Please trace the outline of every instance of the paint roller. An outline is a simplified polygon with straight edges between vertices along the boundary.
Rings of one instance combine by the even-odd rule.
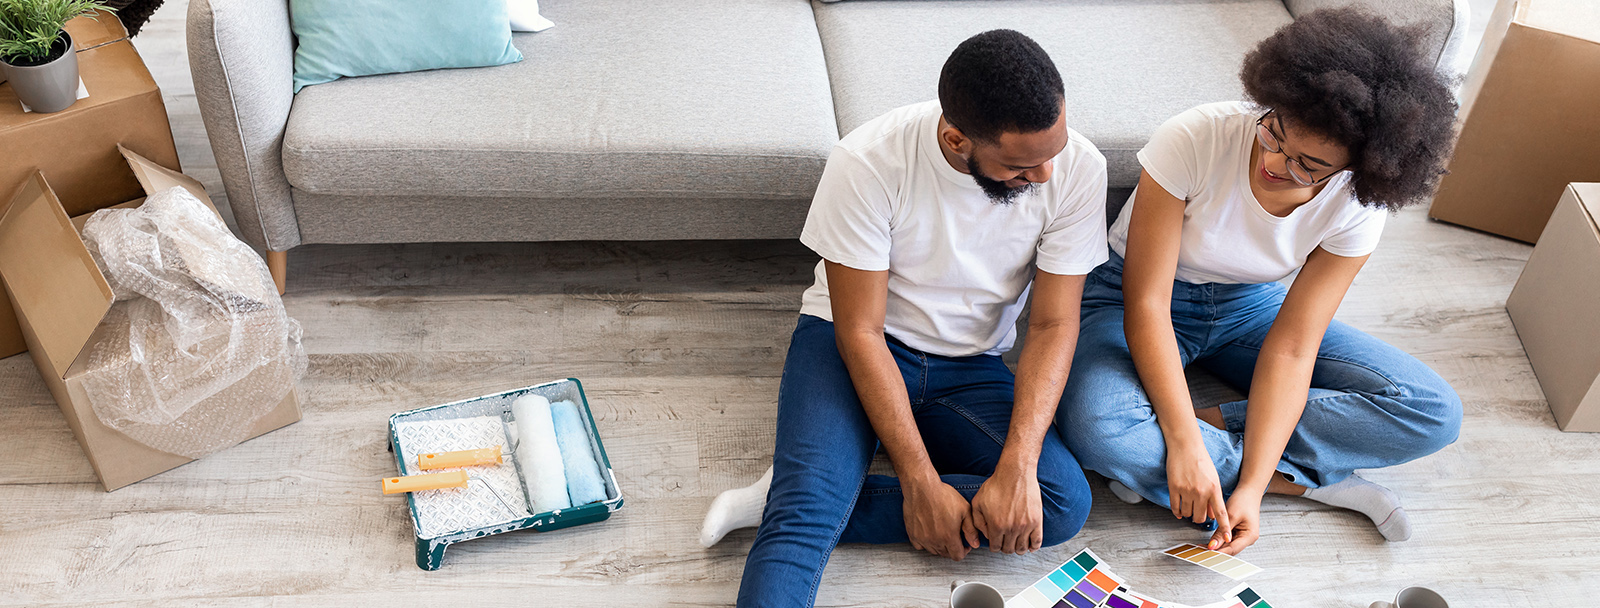
[[[508,454],[516,459],[531,512],[541,513],[604,500],[606,496],[602,479],[576,405],[567,400],[553,405],[543,395],[527,394],[514,401],[510,410],[517,429],[505,435],[514,441],[508,453],[499,447],[418,455],[418,469],[429,470],[500,464]],[[384,494],[435,489],[467,487],[469,478],[464,471],[389,478],[384,480]],[[569,488],[569,476],[574,486]]]
[[[513,451],[522,476],[531,512],[539,513],[572,507],[567,488],[567,480],[548,398],[534,394],[526,394],[513,401],[511,409],[517,427],[514,440]]]

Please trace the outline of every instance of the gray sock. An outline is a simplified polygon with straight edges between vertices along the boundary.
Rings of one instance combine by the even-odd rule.
[[[1397,542],[1409,539],[1412,531],[1409,519],[1398,498],[1391,490],[1353,474],[1346,479],[1333,485],[1307,489],[1302,497],[1322,503],[1364,513],[1377,527],[1379,532],[1389,541]]]

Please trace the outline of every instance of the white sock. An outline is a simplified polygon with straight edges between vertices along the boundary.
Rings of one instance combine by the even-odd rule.
[[[1118,481],[1112,479],[1108,484],[1110,491],[1121,501],[1128,504],[1138,504],[1144,500],[1142,496]]]
[[[1387,540],[1397,542],[1409,539],[1412,531],[1409,519],[1398,498],[1391,490],[1353,474],[1342,482],[1323,487],[1306,489],[1303,497],[1329,505],[1357,511],[1367,515]]]
[[[701,528],[699,539],[701,545],[708,548],[713,546],[728,533],[736,529],[757,526],[761,520],[774,469],[769,466],[763,476],[756,482],[746,487],[724,491],[716,497],[709,508]]]

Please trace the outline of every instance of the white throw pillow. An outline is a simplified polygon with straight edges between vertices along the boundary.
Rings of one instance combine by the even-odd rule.
[[[538,0],[506,0],[511,32],[538,32],[552,27],[554,23],[539,14]]]

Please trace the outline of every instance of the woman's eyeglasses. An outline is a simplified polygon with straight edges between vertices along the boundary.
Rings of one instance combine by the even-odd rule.
[[[1348,166],[1333,171],[1319,179],[1314,179],[1311,170],[1297,159],[1288,157],[1286,163],[1289,175],[1294,182],[1304,187],[1313,186],[1324,182],[1341,172]],[[1257,139],[1261,146],[1271,153],[1281,153],[1282,149],[1280,140],[1264,123],[1265,119],[1274,113],[1269,111],[1256,120]]]

